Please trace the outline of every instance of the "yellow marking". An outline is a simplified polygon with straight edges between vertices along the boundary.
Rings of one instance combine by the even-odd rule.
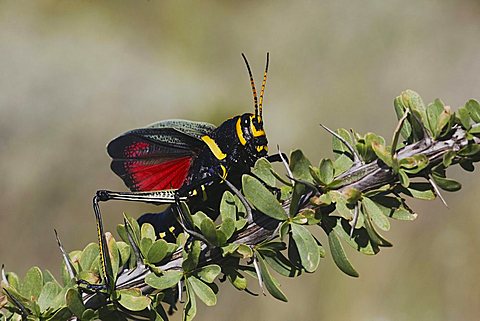
[[[202,194],[202,198],[205,202],[207,200],[207,196],[205,186],[203,185],[201,185]]]
[[[159,235],[162,240],[166,235],[166,233],[164,232],[160,232]]]
[[[193,190],[191,193],[192,196],[196,196],[198,194],[197,190]]]
[[[243,135],[241,124],[242,117],[239,117],[236,124],[236,129],[237,137],[239,138],[240,142],[242,145],[246,145],[246,140]]]
[[[173,227],[172,225],[170,228],[169,226],[169,230],[173,235],[173,233],[175,229],[174,225]]]
[[[221,151],[220,147],[217,144],[212,138],[207,135],[204,136],[200,138],[207,144],[207,145],[216,158],[220,160],[224,159],[227,155]]]
[[[257,129],[254,125],[253,121],[254,115],[250,116],[251,120],[250,125],[252,133],[254,137],[265,136],[265,131],[263,129],[257,130]]]
[[[259,153],[262,149],[263,150],[268,151],[268,147],[264,145],[262,146],[257,146],[256,148]]]
[[[100,246],[99,247],[99,251],[101,263],[102,272],[106,280],[108,277],[106,271],[106,263],[104,259],[104,256],[105,254],[103,250],[103,243],[102,236],[101,232],[100,225],[99,221],[97,219],[97,232]]]
[[[221,165],[220,166],[222,170],[222,179],[225,180],[227,176],[227,170],[225,166]]]

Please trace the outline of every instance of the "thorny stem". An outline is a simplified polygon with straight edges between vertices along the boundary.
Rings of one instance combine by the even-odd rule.
[[[343,181],[342,185],[336,188],[340,193],[353,187],[361,192],[372,190],[384,185],[398,183],[398,177],[391,169],[379,160],[353,168],[335,178]],[[441,162],[444,154],[450,150],[457,151],[469,144],[465,130],[457,126],[453,128],[453,133],[449,139],[437,141],[427,137],[415,143],[398,150],[398,160],[420,154],[425,155],[429,160],[429,169]],[[275,237],[279,222],[266,216],[253,211],[253,220],[244,230],[233,236],[233,243],[245,244],[251,246],[255,245]],[[148,267],[142,264],[132,271],[125,271],[120,274],[116,283],[116,289],[134,286],[141,289],[143,294],[147,294],[154,290],[144,283],[145,276],[151,273]],[[182,253],[179,249],[166,264],[158,267],[163,270],[181,269],[182,263]],[[217,263],[223,259],[215,250],[211,252],[204,244],[202,250],[205,254],[200,265]],[[84,294],[83,299],[87,308],[97,308],[105,298],[100,295],[92,294]],[[309,208],[315,209],[315,205],[307,203],[302,206],[299,211]],[[284,209],[288,212],[289,199],[283,203]],[[474,143],[480,144],[480,138],[474,137]],[[418,174],[418,177],[424,177],[424,174]],[[322,192],[318,192],[315,196],[320,196]]]

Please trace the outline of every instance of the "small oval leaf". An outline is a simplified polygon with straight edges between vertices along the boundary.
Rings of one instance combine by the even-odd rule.
[[[268,216],[278,220],[285,220],[288,218],[287,214],[274,195],[259,181],[253,177],[248,175],[243,175],[242,180],[242,184],[244,193],[246,197],[253,205],[257,209],[261,212]]]
[[[145,283],[151,286],[156,289],[161,290],[167,289],[176,286],[178,282],[182,279],[183,275],[182,271],[169,270],[171,271],[165,271],[162,276],[158,276],[152,273],[148,274],[145,278]]]
[[[354,277],[358,277],[359,275],[350,262],[347,257],[340,241],[334,231],[331,231],[328,235],[329,244],[333,259],[335,263],[340,270],[350,276]]]

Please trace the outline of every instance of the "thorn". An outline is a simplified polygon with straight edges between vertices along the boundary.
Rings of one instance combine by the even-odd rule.
[[[249,223],[253,222],[253,217],[251,207],[247,200],[246,199],[236,187],[230,182],[226,179],[224,181],[227,185],[232,191],[240,200],[244,206],[246,210],[247,214],[247,220]]]
[[[266,296],[263,285],[263,280],[262,276],[261,271],[258,265],[256,254],[254,252],[253,263],[257,275],[258,277],[258,282],[264,296]]]
[[[358,201],[354,208],[354,214],[353,221],[349,224],[351,224],[350,235],[349,233],[350,238],[352,238],[356,225],[358,221],[359,215],[359,208]]]
[[[58,246],[62,255],[68,274],[71,279],[76,278],[76,275],[77,273],[74,266],[73,265],[61,242],[57,232],[55,228],[54,231]]]
[[[178,302],[183,303],[185,303],[182,300],[182,281],[180,281],[177,283],[178,293]]]
[[[291,183],[293,186],[295,182],[291,179],[293,176],[293,174],[289,167],[288,163],[283,156],[283,155],[280,149],[279,145],[277,145],[277,150],[280,157],[287,173],[288,174],[287,177],[289,177]]]
[[[137,265],[138,267],[138,265],[143,263],[143,258],[140,250],[138,246],[135,241],[132,233],[133,229],[130,224],[130,223],[127,219],[127,218],[124,212],[123,217],[124,215],[124,223],[127,234],[128,239],[133,250],[135,257]]]
[[[317,186],[310,182],[305,180],[297,179],[293,177],[291,177],[287,175],[287,179],[288,178],[292,181],[301,184],[315,192],[318,192],[319,190]]]
[[[442,195],[437,185],[434,181],[431,176],[429,176],[428,181],[432,186],[436,195],[438,196],[444,205],[448,208],[449,208],[447,203],[446,202],[446,201]]]
[[[188,235],[198,239],[199,240],[205,243],[208,247],[212,248],[216,246],[215,245],[208,241],[202,234],[197,232],[194,230],[192,230],[196,227],[192,226],[192,228],[187,227],[184,220],[181,218],[185,215],[181,207],[184,202],[180,202],[174,207],[177,212],[177,217],[179,217],[180,218],[179,223],[184,231]]]
[[[1,269],[1,278],[2,282],[4,282],[8,287],[9,285],[9,283],[6,277],[5,271],[4,268],[4,264],[2,264]]]
[[[422,132],[424,136],[423,138],[425,139],[427,145],[430,145],[433,138],[432,137],[427,130],[424,124],[420,118],[414,113],[410,111],[410,112],[415,119],[420,125],[422,129]]]
[[[397,150],[398,141],[403,124],[406,119],[410,113],[410,111],[408,108],[399,120],[397,125],[394,131],[394,135],[392,141],[392,145],[391,154],[394,159],[398,158],[397,157],[397,153],[396,148]]]
[[[17,299],[6,289],[4,288],[3,290],[14,304],[17,307],[21,310],[22,320],[26,320],[29,313],[25,306]]]
[[[342,137],[334,131],[330,129],[322,124],[320,124],[320,126],[336,138],[340,140],[349,150],[351,152],[354,159],[353,160],[355,165],[363,165],[364,163],[361,159],[361,158],[357,151]]]

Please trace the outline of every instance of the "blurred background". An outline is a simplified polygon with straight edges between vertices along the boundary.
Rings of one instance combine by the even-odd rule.
[[[226,118],[252,110],[252,100],[246,69],[239,53],[247,54],[257,80],[261,81],[266,51],[271,53],[271,61],[264,108],[265,124],[272,150],[278,143],[284,151],[301,147],[314,163],[330,155],[330,138],[319,126],[354,128],[360,132],[373,131],[390,139],[396,120],[392,106],[393,98],[406,88],[417,90],[428,103],[438,96],[455,109],[469,98],[480,99],[480,3],[476,1],[351,1],[337,0],[315,1],[185,1],[3,1],[0,5],[0,262],[22,276],[29,267],[35,265],[52,270],[57,276],[61,260],[52,229],[57,229],[67,250],[79,249],[97,240],[91,199],[97,189],[126,190],[122,182],[110,170],[105,147],[108,141],[124,131],[167,118],[182,118],[219,124]],[[478,320],[480,313],[480,214],[476,201],[480,191],[479,172],[465,174],[456,168],[449,173],[464,184],[462,192],[445,194],[450,208],[443,207],[440,202],[413,202],[412,206],[420,215],[415,222],[395,222],[387,236],[395,245],[372,258],[349,250],[350,257],[361,277],[354,279],[342,274],[327,255],[316,273],[293,280],[280,278],[289,303],[281,303],[268,296],[255,298],[223,284],[217,307],[207,308],[199,302],[198,320],[414,320]],[[112,231],[121,220],[123,211],[135,216],[152,208],[137,204],[111,202],[102,205],[106,228]],[[172,320],[180,320],[180,312]]]

